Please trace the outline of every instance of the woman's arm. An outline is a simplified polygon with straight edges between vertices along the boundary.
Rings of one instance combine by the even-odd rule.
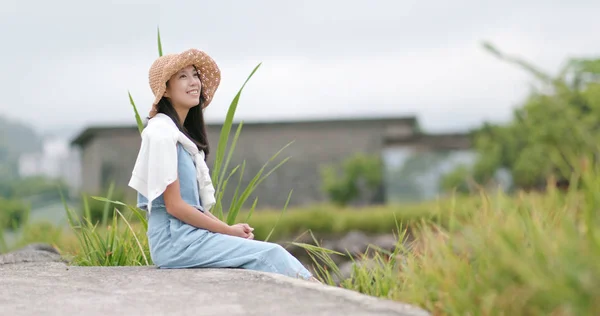
[[[168,213],[182,221],[192,226],[205,229],[217,233],[232,235],[238,235],[236,231],[230,226],[204,213],[199,211],[195,208],[187,203],[181,198],[179,180],[177,180],[169,185],[168,185],[164,193],[164,199],[166,208]]]
[[[251,227],[246,223],[239,223],[232,226],[241,226],[248,235],[246,238],[248,239],[252,239],[254,238],[254,234],[251,232],[255,229]],[[215,220],[223,223],[227,225],[227,224],[216,217],[210,212],[208,211],[203,212],[205,215]]]
[[[203,213],[209,217],[213,219],[224,223],[225,225],[226,223],[219,219],[215,216],[209,211],[204,211]]]

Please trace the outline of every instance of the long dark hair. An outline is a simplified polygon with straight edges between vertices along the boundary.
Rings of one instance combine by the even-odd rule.
[[[183,124],[181,124],[178,114],[171,103],[166,97],[162,97],[157,106],[157,112],[165,114],[172,119],[180,131],[196,144],[199,150],[205,151],[205,161],[208,156],[210,151],[208,139],[205,126],[202,108],[205,103],[204,97],[200,94],[199,104],[191,108],[188,113]]]

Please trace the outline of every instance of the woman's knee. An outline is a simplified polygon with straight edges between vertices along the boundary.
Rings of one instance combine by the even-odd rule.
[[[275,255],[278,256],[286,256],[289,254],[287,250],[282,246],[280,244],[274,243],[272,243],[271,242],[269,251]]]
[[[269,244],[271,250],[274,251],[280,251],[285,250],[281,245],[276,243],[271,242],[267,243]]]

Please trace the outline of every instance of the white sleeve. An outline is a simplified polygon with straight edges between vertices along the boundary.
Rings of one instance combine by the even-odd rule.
[[[167,186],[175,181],[178,175],[177,166],[177,141],[171,134],[164,131],[157,133],[149,130],[147,133],[142,133],[142,140],[140,150],[134,166],[129,184],[130,186],[148,199],[148,210],[150,211],[153,200],[160,196],[165,190]]]

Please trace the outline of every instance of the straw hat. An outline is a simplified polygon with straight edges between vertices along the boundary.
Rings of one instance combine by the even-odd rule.
[[[220,71],[215,61],[208,55],[204,52],[197,49],[190,49],[178,54],[172,54],[164,55],[155,60],[149,71],[149,83],[155,97],[149,117],[153,117],[157,112],[157,105],[165,93],[166,87],[166,83],[170,78],[174,74],[180,70],[190,65],[194,65],[198,69],[202,85],[201,89],[201,93],[206,101],[203,108],[206,108],[212,100],[214,94],[220,83],[221,76]]]

